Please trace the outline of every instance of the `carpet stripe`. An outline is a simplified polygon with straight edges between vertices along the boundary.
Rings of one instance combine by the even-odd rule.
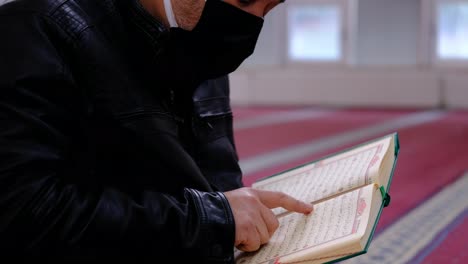
[[[411,114],[394,120],[390,120],[363,128],[361,128],[331,136],[310,141],[294,145],[280,150],[246,159],[240,161],[241,167],[244,173],[245,177],[249,177],[249,175],[271,166],[287,163],[307,155],[311,155],[329,149],[334,148],[364,139],[386,132],[392,132],[404,128],[410,127],[437,120],[443,117],[446,113],[439,111],[430,111],[426,112]]]
[[[368,253],[343,262],[347,264],[354,263],[390,263],[394,264],[407,263],[417,255],[422,250],[431,243],[436,236],[439,233],[468,209],[468,197],[466,191],[468,188],[468,173],[458,180],[445,188],[434,196],[407,214],[402,217],[377,236],[371,244]]]
[[[321,110],[315,109],[301,109],[299,110],[274,112],[266,115],[256,116],[252,118],[245,119],[239,120],[234,122],[234,129],[237,131],[246,129],[250,129],[263,126],[279,124],[286,124],[292,122],[300,121],[305,120],[309,120],[322,117],[335,113],[336,111]]]
[[[414,258],[409,262],[412,263],[417,264],[421,263],[437,248],[446,240],[450,233],[457,229],[461,225],[468,215],[468,210],[466,210],[460,215],[450,224],[438,234],[436,235],[436,239],[434,240]]]
[[[455,263],[468,263],[468,216],[465,216],[464,221],[450,233],[442,243],[423,260],[423,264]]]
[[[408,111],[404,112],[398,111],[377,111],[347,110],[345,111],[338,111],[333,114],[327,115],[308,120],[297,121],[284,124],[281,123],[269,125],[265,125],[260,127],[235,131],[235,139],[239,155],[242,160],[251,158],[255,156],[284,149],[285,147],[300,144],[324,137],[325,136],[335,135],[344,131],[349,131],[370,126],[387,121],[396,119],[414,112]]]

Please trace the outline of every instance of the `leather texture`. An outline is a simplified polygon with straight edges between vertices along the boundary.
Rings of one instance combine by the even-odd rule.
[[[11,255],[21,258],[76,261],[126,259],[162,263],[174,262],[233,263],[234,220],[226,198],[222,192],[242,186],[232,130],[232,115],[229,105],[229,84],[226,76],[200,84],[187,82],[191,87],[172,85],[170,80],[184,78],[176,73],[166,72],[158,59],[164,52],[169,31],[141,8],[137,0],[16,0],[0,7],[0,149],[0,250],[4,256]]]

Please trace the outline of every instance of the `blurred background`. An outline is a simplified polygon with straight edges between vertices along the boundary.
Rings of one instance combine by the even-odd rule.
[[[235,134],[245,184],[249,186],[257,180],[380,136],[395,132],[399,133],[401,149],[390,192],[392,199],[389,207],[384,210],[368,253],[347,261],[355,263],[468,263],[468,99],[468,0],[289,0],[266,17],[265,25],[255,52],[237,71],[230,75]]]
[[[239,69],[230,75],[231,96],[234,118],[234,135],[246,186],[260,179],[393,132],[398,132],[401,146],[397,165],[390,190],[391,202],[384,210],[368,253],[344,262],[361,263],[468,263],[468,5],[468,0],[290,0],[268,15],[255,52]],[[11,0],[0,0],[1,5]]]
[[[295,0],[275,9],[266,18],[265,25],[254,55],[246,61],[240,69],[231,75],[233,103],[241,105],[299,105],[342,106],[403,107],[429,107],[468,108],[468,89],[464,89],[468,76],[468,2],[462,0]]]

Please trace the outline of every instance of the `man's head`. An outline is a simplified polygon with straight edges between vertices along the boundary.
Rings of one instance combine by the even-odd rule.
[[[152,14],[163,22],[166,26],[170,26],[169,20],[172,15],[180,28],[187,30],[191,30],[195,27],[199,20],[204,8],[206,0],[140,0],[144,7]],[[249,13],[259,17],[263,17],[276,6],[285,0],[218,0],[223,1]]]
[[[253,53],[264,22],[263,17],[283,0],[206,0],[158,0],[139,0],[147,10],[162,22],[171,27],[170,33],[165,46],[165,52],[161,53],[158,62],[168,71],[172,73],[177,72],[187,82],[197,83],[204,80],[217,78],[230,73],[237,69],[242,63],[247,58]]]

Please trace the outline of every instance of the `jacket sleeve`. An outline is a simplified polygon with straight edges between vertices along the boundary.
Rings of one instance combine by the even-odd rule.
[[[204,175],[217,190],[226,191],[243,187],[242,176],[242,172],[239,164],[239,160],[234,138],[233,123],[233,116],[230,104],[230,89],[228,76],[224,76],[217,79],[209,80],[204,82],[195,90],[193,98],[194,112],[194,124],[193,129],[196,145],[196,160]]]
[[[69,177],[77,173],[69,161],[74,154],[70,152],[75,136],[80,130],[75,119],[82,106],[69,103],[80,94],[71,76],[63,66],[63,59],[49,28],[45,27],[46,19],[30,15],[6,15],[0,12],[0,36],[4,36],[0,42],[0,248],[3,253],[44,256],[56,254],[71,257],[132,255],[137,256],[158,256],[171,255],[175,252],[189,256],[197,256],[204,260],[232,260],[234,236],[234,220],[226,198],[219,192],[206,193],[187,188],[180,197],[149,191],[130,196],[109,186],[101,186],[79,181],[80,175]]]

